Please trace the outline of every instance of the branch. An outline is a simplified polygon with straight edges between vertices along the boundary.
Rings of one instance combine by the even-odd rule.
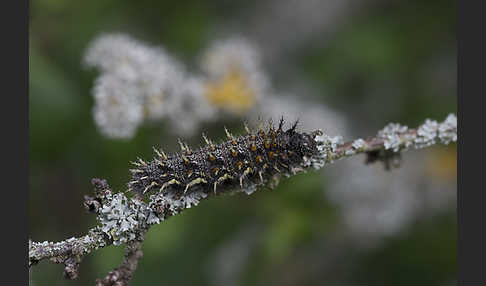
[[[61,263],[65,265],[64,276],[68,279],[76,279],[79,273],[78,268],[83,257],[95,250],[112,244],[117,245],[126,244],[126,254],[120,266],[111,272],[103,279],[98,279],[95,285],[128,285],[138,261],[142,256],[141,248],[145,234],[150,227],[193,206],[197,206],[200,201],[214,195],[238,192],[253,193],[261,185],[251,184],[240,189],[224,189],[215,194],[195,191],[184,194],[169,188],[150,196],[150,200],[146,204],[140,196],[129,199],[122,193],[113,193],[105,180],[93,179],[94,191],[94,197],[86,196],[84,205],[88,212],[97,214],[98,225],[88,231],[88,234],[78,238],[70,238],[60,242],[29,242],[29,268],[42,260],[49,260],[55,263]],[[390,123],[373,137],[343,143],[341,136],[331,137],[323,133],[315,138],[319,151],[318,156],[306,159],[300,168],[296,169],[293,173],[304,172],[311,168],[318,169],[337,160],[363,153],[367,155],[366,164],[378,161],[382,161],[387,169],[394,165],[402,152],[412,149],[418,149],[438,144],[447,144],[457,141],[457,120],[455,115],[451,114],[441,123],[428,119],[415,130],[395,123]]]

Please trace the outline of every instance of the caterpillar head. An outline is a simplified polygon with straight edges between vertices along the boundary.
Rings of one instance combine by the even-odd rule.
[[[310,134],[306,133],[301,133],[297,132],[296,133],[294,129],[290,129],[285,132],[285,136],[287,136],[287,141],[290,149],[298,153],[302,157],[311,157],[318,153],[317,144],[315,140],[315,137],[323,133],[319,130],[315,131]]]

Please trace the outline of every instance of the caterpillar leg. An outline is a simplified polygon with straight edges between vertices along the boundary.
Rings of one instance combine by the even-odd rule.
[[[216,194],[216,192],[217,184],[221,183],[229,179],[233,179],[233,177],[228,174],[224,174],[223,176],[219,177],[215,183],[214,184],[214,194]]]
[[[181,183],[175,179],[171,179],[171,180],[163,184],[161,188],[160,187],[160,191],[162,191],[167,187],[173,184],[175,184],[180,185]]]
[[[239,179],[240,183],[240,187],[243,188],[243,179],[249,174],[253,171],[249,166],[243,173],[242,176],[241,175]]]
[[[195,179],[188,183],[185,188],[184,193],[185,194],[189,188],[195,185],[203,183],[207,183],[207,181],[203,178],[198,177],[198,178]]]
[[[144,189],[143,194],[144,194],[150,189],[153,187],[159,185],[154,181]]]

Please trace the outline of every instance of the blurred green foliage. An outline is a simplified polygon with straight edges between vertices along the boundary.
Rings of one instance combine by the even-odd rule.
[[[106,178],[114,190],[124,190],[129,177],[129,162],[138,156],[148,159],[152,153],[152,145],[161,145],[172,151],[176,150],[176,139],[164,135],[164,123],[147,125],[137,131],[137,136],[131,141],[105,139],[97,130],[92,118],[93,100],[90,93],[97,72],[84,69],[81,62],[87,43],[101,33],[113,31],[127,33],[154,44],[161,44],[191,67],[201,50],[226,23],[239,22],[242,28],[259,1],[87,1],[38,0],[30,2],[30,49],[29,114],[30,154],[29,236],[35,241],[56,240],[81,235],[96,222],[94,217],[85,213],[82,205],[83,195],[91,193],[90,179],[94,177]],[[239,285],[281,284],[283,277],[295,276],[290,285],[343,285],[445,285],[454,281],[456,273],[456,230],[455,209],[439,217],[418,222],[401,235],[387,239],[382,245],[362,253],[351,247],[345,257],[323,271],[323,277],[310,265],[298,265],[306,257],[318,254],[325,257],[328,250],[321,246],[339,230],[340,222],[338,213],[322,194],[326,187],[321,174],[311,173],[283,181],[277,190],[261,192],[248,196],[221,197],[208,200],[150,230],[144,245],[144,255],[134,276],[133,285],[211,285],[211,276],[221,270],[208,267],[208,261],[221,245],[247,226],[256,226],[256,244],[239,276]],[[347,19],[324,44],[317,38],[304,45],[288,59],[305,76],[317,83],[324,93],[318,100],[339,107],[359,128],[364,120],[368,124],[360,136],[368,135],[365,130],[375,130],[391,120],[414,126],[427,117],[442,119],[447,113],[456,111],[455,83],[441,81],[427,73],[427,67],[437,61],[455,62],[455,3],[450,1],[418,1],[375,1],[356,16]],[[123,248],[112,246],[89,255],[82,264],[79,281],[62,280],[62,266],[43,262],[32,270],[33,285],[89,285],[119,264],[123,254]],[[208,126],[210,134],[222,138],[223,132],[219,126]],[[199,144],[199,138],[187,140],[192,144]],[[353,267],[343,267],[351,262]],[[235,123],[234,129],[242,128]]]

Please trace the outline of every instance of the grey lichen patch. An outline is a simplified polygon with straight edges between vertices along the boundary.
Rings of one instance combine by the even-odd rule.
[[[378,132],[378,138],[383,138],[385,150],[390,150],[394,152],[402,151],[411,147],[418,149],[428,147],[438,143],[446,144],[457,141],[457,117],[453,114],[449,114],[443,123],[438,123],[436,120],[426,119],[426,121],[415,130],[409,130],[407,126],[403,126],[399,124],[393,123],[388,124],[385,128]]]
[[[97,226],[97,227],[89,231],[87,235],[83,237],[83,241],[85,249],[87,251],[89,246],[90,247],[96,250],[96,249],[100,248],[105,247],[108,243],[104,234],[101,229],[101,227]]]
[[[29,266],[36,263],[40,260],[46,255],[51,256],[54,254],[53,251],[55,246],[54,242],[45,241],[43,242],[29,242]]]
[[[360,139],[357,139],[352,142],[351,149],[347,149],[345,152],[345,155],[348,156],[354,155],[357,153],[362,151],[366,146],[366,141],[362,140],[364,139],[358,138]]]
[[[414,141],[416,148],[424,148],[432,145],[435,144],[435,140],[437,136],[437,132],[439,127],[439,124],[434,120],[427,119],[424,124],[423,124],[419,127],[417,131],[417,135]]]
[[[360,150],[366,146],[366,142],[362,139],[360,138],[355,140],[354,140],[352,144],[352,147],[356,150]]]
[[[437,143],[448,144],[451,142],[457,142],[457,117],[453,114],[449,114],[446,119],[441,123],[436,122],[438,121],[427,119],[417,130],[417,135],[414,139],[415,147],[418,148],[423,148],[428,147]]]
[[[449,114],[443,123],[441,123],[438,129],[438,135],[440,142],[444,144],[448,144],[451,142],[456,142],[457,140],[457,117],[453,114]]]
[[[47,241],[41,242],[33,242],[29,240],[29,266],[35,264],[42,259],[49,258],[56,263],[64,263],[69,259],[74,260],[72,259],[78,260],[84,255],[91,252],[93,250],[106,245],[106,244],[101,233],[95,230],[91,230],[88,235],[78,238],[72,237],[63,241],[57,242],[51,242]]]
[[[150,208],[143,202],[139,200],[126,198],[124,194],[120,193],[115,194],[108,194],[106,198],[106,203],[99,209],[97,218],[101,224],[101,230],[112,239],[114,245],[119,245],[137,239],[148,229],[148,225],[160,222]]]
[[[345,155],[348,156],[350,156],[356,154],[356,151],[353,149],[348,149],[345,151]]]
[[[317,136],[315,139],[319,151],[319,155],[312,158],[312,167],[315,169],[319,169],[323,167],[326,163],[330,162],[332,163],[338,146],[343,144],[343,140],[342,136],[335,136],[333,137],[326,134],[322,133],[322,135]]]
[[[403,141],[400,135],[404,133],[408,130],[408,127],[397,123],[391,123],[387,125],[384,128],[378,132],[378,137],[383,139],[384,140],[384,144],[385,150],[394,150],[392,151],[397,152],[399,151]]]
[[[196,191],[184,194],[172,190],[168,190],[165,192],[159,192],[155,194],[150,196],[150,202],[148,208],[153,212],[156,217],[152,218],[154,222],[158,223],[157,220],[162,221],[166,218],[175,215],[179,213],[183,210],[187,208],[191,208],[193,206],[197,206],[201,200],[207,197],[206,193],[202,191]]]
[[[161,220],[156,214],[154,211],[150,211],[149,215],[147,219],[147,224],[151,225],[158,224],[162,221]]]

